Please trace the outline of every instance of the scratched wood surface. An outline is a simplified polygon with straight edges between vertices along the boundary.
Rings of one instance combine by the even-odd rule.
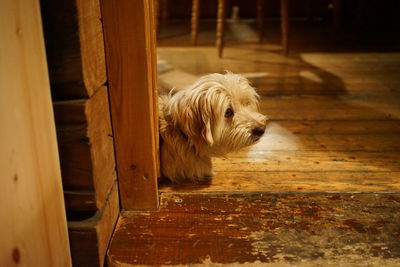
[[[396,266],[400,264],[400,227],[398,220],[400,213],[400,194],[269,194],[255,193],[241,194],[162,194],[160,210],[156,212],[123,212],[121,216],[108,253],[109,267],[139,265],[175,265],[186,266],[190,264],[206,266],[233,266],[241,264],[252,266],[276,264],[272,266],[319,266],[323,264],[345,266]]]

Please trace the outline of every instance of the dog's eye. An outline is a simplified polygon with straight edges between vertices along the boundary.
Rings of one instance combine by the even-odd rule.
[[[234,115],[234,111],[230,108],[228,108],[225,113],[225,117],[228,118],[232,117]]]

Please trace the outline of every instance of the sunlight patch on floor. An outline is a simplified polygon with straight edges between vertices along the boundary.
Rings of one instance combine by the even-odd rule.
[[[302,144],[299,138],[294,134],[288,130],[284,128],[277,123],[270,123],[267,130],[266,134],[261,138],[259,142],[250,148],[247,153],[247,157],[253,159],[257,161],[262,161],[267,158],[275,151],[287,150],[290,151],[297,151],[303,148]]]

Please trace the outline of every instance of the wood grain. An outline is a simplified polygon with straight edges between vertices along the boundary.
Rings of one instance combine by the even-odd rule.
[[[99,0],[82,0],[72,1],[64,0],[55,2],[50,0],[41,0],[41,5],[46,46],[47,55],[50,73],[50,77],[53,99],[74,99],[87,98],[94,94],[106,81],[106,74],[104,44]]]
[[[78,191],[76,195],[66,194],[66,196],[73,196],[76,203],[76,198],[80,196],[84,198],[81,202],[86,201],[89,196],[80,194],[79,191],[88,190],[93,192],[92,196],[97,208],[102,208],[107,195],[116,176],[115,167],[114,149],[112,136],[111,121],[109,112],[108,93],[106,87],[102,87],[88,100],[78,100],[60,101],[54,102],[55,115],[57,126],[57,134],[60,153],[63,182],[64,189],[68,191],[74,190]],[[93,208],[93,205],[85,205],[86,208]],[[73,208],[68,213],[74,213]],[[71,201],[67,199],[67,204]]]
[[[333,152],[327,153],[316,151],[308,151],[304,152],[300,151],[292,152],[287,151],[279,152],[272,151],[259,153],[255,152],[250,155],[248,153],[236,156],[232,155],[226,159],[222,158],[215,159],[214,169],[217,171],[229,170],[234,171],[286,171],[331,171],[341,170],[346,171],[400,171],[400,154],[398,151],[392,152],[349,152],[345,153],[339,152]]]
[[[369,172],[367,171],[360,172],[356,171],[351,172],[347,171],[338,170],[336,171],[252,171],[247,172],[243,171],[220,171],[207,183],[201,184],[186,183],[178,185],[172,185],[165,181],[160,187],[160,192],[173,192],[196,193],[202,192],[206,193],[221,192],[229,193],[234,192],[270,192],[274,193],[297,192],[344,192],[349,193],[364,192],[395,193],[400,191],[400,186],[398,182],[400,176],[400,172],[396,171]]]
[[[351,120],[344,120],[326,121],[322,120],[306,121],[287,120],[279,121],[279,125],[283,128],[288,129],[291,133],[295,134],[334,135],[357,135],[368,134],[373,135],[378,134],[400,134],[400,121],[396,120],[361,120],[357,121]]]
[[[158,155],[157,144],[158,134],[155,74],[155,30],[153,18],[153,6],[151,0],[131,1],[119,1],[103,0],[102,4],[107,60],[111,108],[118,174],[120,184],[121,202],[123,209],[156,209],[158,205],[157,184],[158,171],[157,161]]]
[[[1,149],[0,158],[0,210],[2,214],[0,218],[0,266],[71,266],[67,229],[61,179],[53,112],[52,108],[40,12],[39,2],[35,0],[6,0],[0,2],[0,33],[3,38],[0,53],[0,86],[1,90],[0,105],[0,145]]]
[[[238,194],[163,194],[159,212],[123,212],[118,223],[108,254],[109,267],[142,265],[217,266],[223,265],[236,266],[279,266],[358,265],[395,266],[399,264],[400,245],[399,241],[400,229],[397,218],[400,214],[400,201],[399,194],[314,194],[310,195],[296,194],[236,193]]]
[[[71,246],[72,258],[74,266],[80,266],[84,267],[89,266],[104,266],[105,259],[107,248],[117,220],[119,215],[119,208],[118,185],[116,180],[115,180],[108,195],[107,196],[103,207],[96,212],[93,216],[85,220],[79,221],[68,221],[69,237],[71,241]]]

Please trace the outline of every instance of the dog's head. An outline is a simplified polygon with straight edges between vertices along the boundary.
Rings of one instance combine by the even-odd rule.
[[[258,105],[259,97],[255,90],[249,83],[247,79],[240,75],[229,72],[225,74],[210,74],[202,77],[190,86],[175,93],[171,98],[168,105],[168,113],[172,122],[187,139],[198,149],[216,155],[222,155],[253,144],[259,140],[264,133],[266,128],[267,120],[266,116],[260,114]]]

